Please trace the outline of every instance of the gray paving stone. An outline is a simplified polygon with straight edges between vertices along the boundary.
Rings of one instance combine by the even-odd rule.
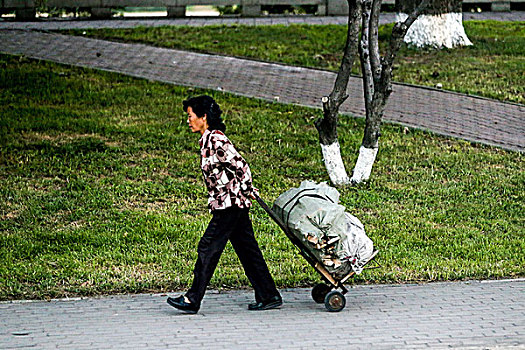
[[[205,298],[200,312],[196,315],[183,314],[165,304],[166,295],[130,295],[71,300],[57,300],[49,302],[0,302],[0,315],[4,321],[0,327],[0,347],[8,349],[31,346],[44,349],[61,348],[120,349],[125,348],[148,349],[226,348],[230,349],[243,348],[263,349],[338,348],[377,349],[431,348],[514,349],[525,348],[525,298],[521,297],[525,291],[525,279],[494,282],[442,283],[394,286],[390,285],[352,286],[346,300],[353,299],[341,313],[330,313],[310,299],[310,289],[287,289],[282,291],[285,302],[281,309],[254,313],[245,309],[252,298],[252,291],[209,292]],[[458,300],[465,301],[465,306],[456,310],[437,306],[436,300],[453,303]],[[511,314],[507,313],[511,304],[518,310]]]

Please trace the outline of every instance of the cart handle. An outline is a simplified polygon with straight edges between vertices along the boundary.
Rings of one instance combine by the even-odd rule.
[[[257,202],[278,225],[285,233],[290,234],[291,234],[288,230],[288,229],[284,224],[280,217],[278,217],[275,213],[258,194],[254,194],[254,197]]]

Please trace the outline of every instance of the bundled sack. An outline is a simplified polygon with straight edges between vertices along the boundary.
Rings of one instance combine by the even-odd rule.
[[[373,243],[366,235],[363,224],[355,217],[345,211],[345,207],[339,204],[339,192],[325,183],[318,184],[310,181],[303,181],[298,188],[293,188],[280,195],[275,201],[272,209],[295,236],[299,238],[314,256],[325,266],[329,273],[341,278],[353,271],[359,274],[373,254]]]

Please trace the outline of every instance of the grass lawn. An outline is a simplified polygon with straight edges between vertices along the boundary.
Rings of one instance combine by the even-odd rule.
[[[210,218],[206,208],[206,195],[199,167],[198,136],[189,132],[180,102],[188,96],[205,92],[111,73],[71,67],[0,54],[0,271],[0,299],[42,298],[127,292],[167,291],[189,287],[197,243]],[[380,253],[381,269],[366,272],[356,278],[355,283],[370,283],[525,277],[524,197],[525,161],[523,154],[446,138],[429,133],[386,124],[383,129],[380,149],[370,183],[341,190],[343,204],[362,221]],[[223,108],[229,136],[251,165],[255,184],[268,202],[272,202],[279,194],[304,180],[327,181],[313,122],[320,111],[208,91]],[[251,210],[257,237],[279,287],[304,286],[320,280],[317,275],[258,205]],[[215,288],[243,287],[249,284],[232,249],[229,244],[210,285]],[[352,169],[363,133],[363,120],[343,116],[339,133],[345,162]]]
[[[466,21],[463,26],[474,45],[450,50],[417,50],[403,47],[399,54],[394,73],[394,81],[431,86],[441,83],[444,89],[512,102],[525,103],[525,22],[471,21]],[[139,42],[164,47],[244,57],[293,65],[337,70],[340,64],[346,36],[346,26],[334,25],[278,25],[274,26],[234,26],[176,27],[171,26],[150,28],[79,30],[67,31],[71,34],[80,35],[105,39],[130,42]],[[391,32],[392,24],[380,27],[380,43],[385,44]],[[359,74],[357,64],[354,73]]]

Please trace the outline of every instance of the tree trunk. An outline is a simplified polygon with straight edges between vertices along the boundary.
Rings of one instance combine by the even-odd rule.
[[[323,97],[323,117],[316,121],[315,125],[318,131],[324,162],[331,180],[334,185],[356,184],[368,180],[378,151],[378,142],[380,135],[380,127],[385,106],[392,89],[391,82],[393,64],[404,37],[410,27],[421,13],[430,0],[422,0],[418,7],[409,13],[405,21],[396,23],[393,28],[389,46],[384,57],[380,57],[378,38],[379,17],[382,0],[347,0],[349,4],[349,15],[347,39],[342,63],[339,70],[333,90],[328,97]],[[337,124],[339,107],[348,97],[346,91],[350,74],[357,52],[359,52],[362,70],[366,115],[366,123],[364,135],[357,162],[351,180],[347,175],[340,154],[340,148],[337,138]]]
[[[451,48],[459,46],[472,45],[465,32],[462,20],[462,0],[431,0],[428,7],[412,26],[404,39],[407,44],[419,47],[424,47],[428,46],[438,48]],[[404,20],[417,4],[417,0],[396,0],[396,10],[398,13],[398,20]]]
[[[381,60],[379,51],[378,38],[379,17],[382,0],[363,0],[362,23],[362,33],[360,45],[360,57],[362,68],[366,113],[366,124],[362,144],[360,148],[359,155],[351,180],[351,184],[357,184],[369,179],[378,151],[380,133],[380,128],[385,107],[392,90],[391,80],[392,76],[392,67],[404,37],[411,26],[428,4],[429,0],[418,0],[416,5],[404,21],[396,23],[393,28],[389,46],[385,55]]]

